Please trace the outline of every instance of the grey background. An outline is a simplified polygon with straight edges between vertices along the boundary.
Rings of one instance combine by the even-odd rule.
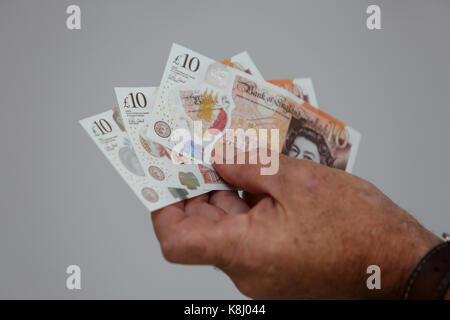
[[[160,253],[148,213],[78,124],[79,119],[102,112],[115,105],[114,86],[158,86],[171,43],[177,42],[219,60],[247,49],[267,79],[308,76],[313,78],[320,105],[323,109],[360,130],[363,137],[354,173],[373,182],[396,202],[414,215],[427,227],[437,233],[450,229],[449,201],[450,173],[448,169],[450,109],[448,103],[450,64],[450,1],[316,1],[105,1],[15,1],[0,0],[0,93],[1,105],[0,128],[0,298],[242,298],[228,278],[211,267],[179,266],[166,263]],[[82,290],[70,291],[65,288],[65,268],[71,264],[79,264],[82,270]],[[382,31],[368,31],[365,25],[367,4],[380,4],[382,11]],[[77,31],[66,30],[66,7],[71,4],[80,4],[82,12],[82,29]]]

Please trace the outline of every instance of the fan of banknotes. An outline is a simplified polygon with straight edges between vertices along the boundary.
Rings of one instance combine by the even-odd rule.
[[[177,44],[173,44],[159,87],[123,87],[115,88],[118,107],[79,121],[89,135],[148,210],[153,211],[184,199],[188,199],[213,190],[230,190],[232,186],[227,185],[216,172],[210,162],[212,149],[228,132],[239,131],[245,134],[255,132],[257,137],[260,133],[277,130],[275,144],[272,139],[269,148],[296,158],[306,159],[350,172],[354,164],[361,136],[357,131],[319,109],[312,81],[309,77],[265,81],[246,51],[221,62],[214,60]]]

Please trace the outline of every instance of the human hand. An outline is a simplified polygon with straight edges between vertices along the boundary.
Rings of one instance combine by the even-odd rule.
[[[227,182],[246,191],[245,201],[232,191],[219,191],[197,197],[162,209],[152,214],[155,231],[166,259],[174,263],[215,265],[228,275],[243,294],[253,298],[400,298],[408,277],[422,256],[441,240],[418,224],[416,220],[368,182],[350,174],[305,160],[293,159],[280,155],[280,169],[276,175],[260,175],[260,165],[239,164],[227,165],[215,165],[217,171]],[[381,290],[368,290],[366,284],[368,265],[378,265],[381,270]]]

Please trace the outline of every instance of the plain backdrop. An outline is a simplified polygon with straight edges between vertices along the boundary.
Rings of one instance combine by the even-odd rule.
[[[153,231],[149,214],[78,124],[79,119],[99,113],[115,106],[114,86],[155,86],[159,84],[171,43],[176,42],[219,60],[245,50],[249,52],[265,78],[312,77],[321,108],[359,130],[363,136],[353,173],[372,182],[437,235],[450,228],[449,198],[450,194],[449,149],[450,2],[446,0],[360,1],[354,0],[260,1],[231,0],[225,1],[80,1],[15,1],[0,0],[0,93],[1,105],[0,128],[0,298],[243,298],[229,279],[211,267],[171,265],[163,259]],[[382,30],[369,31],[366,27],[366,9],[370,3],[381,6]],[[66,290],[66,266],[78,264],[82,271],[82,290]],[[66,7],[74,3],[81,7],[81,30],[70,31],[66,27]]]

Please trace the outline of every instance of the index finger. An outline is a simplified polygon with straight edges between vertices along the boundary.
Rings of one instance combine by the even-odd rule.
[[[151,216],[155,233],[158,240],[161,241],[164,233],[172,226],[179,222],[183,220],[186,216],[184,209],[184,201],[179,202],[151,213]]]

